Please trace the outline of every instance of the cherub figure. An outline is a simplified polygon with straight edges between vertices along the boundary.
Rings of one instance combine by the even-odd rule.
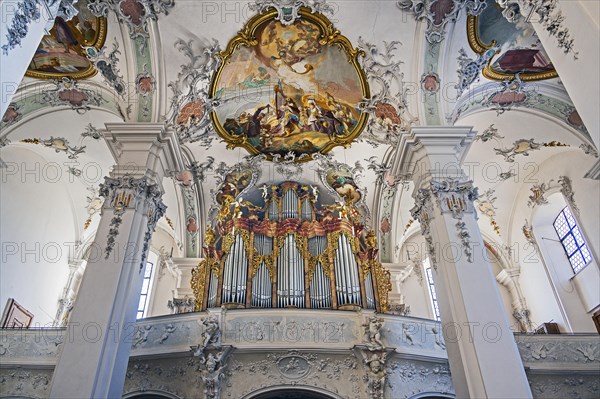
[[[134,348],[147,342],[148,336],[153,327],[151,325],[147,325],[142,328],[138,327],[138,328],[133,338],[134,338],[133,344],[132,347]]]
[[[202,322],[205,328],[204,332],[202,334],[203,341],[202,345],[203,349],[212,343],[215,347],[220,347],[220,333],[219,322],[217,316],[212,314],[205,318],[204,318]]]
[[[383,398],[383,394],[385,383],[385,379],[387,375],[384,365],[387,357],[386,353],[379,354],[375,353],[369,358],[364,360],[367,371],[367,384],[371,398]]]
[[[260,187],[260,188],[262,192],[262,197],[266,202],[268,195],[268,186],[266,184],[262,184],[264,185]]]
[[[205,360],[202,359],[205,367],[201,371],[201,378],[204,384],[204,393],[206,398],[215,398],[219,397],[220,385],[220,381],[224,376],[223,370],[224,366],[222,362],[223,352],[220,352],[215,355],[209,353]]]
[[[380,331],[383,324],[383,319],[375,316],[369,317],[369,318],[367,323],[363,323],[362,325],[365,331],[365,340],[370,351],[376,350],[380,350],[384,348],[384,344],[381,340],[381,335]]]
[[[313,185],[310,185],[311,190],[313,197],[313,201],[316,203],[318,199],[318,187]]]
[[[243,197],[238,197],[240,198],[232,203],[232,204],[234,207],[233,214],[233,218],[237,219],[242,217],[242,211],[241,207],[243,206],[243,201],[244,201]]]
[[[161,337],[154,342],[156,342],[160,344],[164,343],[168,338],[177,328],[171,324],[167,324],[169,325],[165,326],[164,333],[160,336]]]

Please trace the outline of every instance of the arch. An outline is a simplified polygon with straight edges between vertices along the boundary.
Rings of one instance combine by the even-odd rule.
[[[123,395],[122,399],[181,399],[181,397],[171,393],[165,391],[159,390],[143,390],[145,391],[138,390],[140,391],[135,391],[127,393],[128,394]]]
[[[417,394],[410,397],[408,398],[411,399],[433,399],[452,398],[456,398],[456,396],[452,394],[436,392],[422,392]]]
[[[318,387],[299,385],[294,386],[284,385],[277,385],[256,390],[242,397],[241,399],[311,399],[342,399],[339,395]]]

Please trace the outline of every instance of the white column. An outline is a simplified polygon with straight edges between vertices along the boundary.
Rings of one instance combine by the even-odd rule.
[[[76,9],[72,7],[73,0],[24,0],[18,1],[0,0],[0,116],[4,115],[43,37],[52,27],[56,16],[60,15],[67,20],[71,19],[76,13]]]
[[[576,108],[593,140],[596,147],[600,147],[600,82],[598,78],[598,65],[600,65],[600,52],[597,47],[600,37],[599,21],[600,15],[600,2],[592,0],[559,0],[554,2],[549,0],[539,1],[519,0],[520,12],[532,25]],[[548,30],[549,23],[555,19],[560,13],[564,19],[559,23],[556,35],[551,35]],[[565,54],[565,44],[567,47],[571,38],[573,49]]]
[[[68,324],[63,346],[53,377],[49,398],[121,398],[136,319],[136,314],[149,242],[156,223],[166,209],[161,199],[163,191],[161,181],[166,174],[182,170],[182,160],[176,137],[172,132],[166,132],[162,124],[106,124],[105,139],[116,161],[116,165],[100,190],[105,199],[99,226],[75,303]]]
[[[403,175],[411,175],[415,183],[414,197],[417,205],[410,211],[419,222],[428,247],[442,320],[442,324],[456,395],[460,398],[528,398],[532,397],[521,359],[514,340],[491,267],[486,257],[484,244],[478,226],[473,202],[477,196],[477,191],[466,178],[461,168],[461,163],[474,135],[470,127],[416,127],[399,142],[400,163]]]

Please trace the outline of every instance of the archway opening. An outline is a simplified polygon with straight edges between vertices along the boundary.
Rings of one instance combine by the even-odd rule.
[[[280,388],[282,389],[277,389],[266,392],[263,392],[249,397],[249,399],[335,399],[334,397],[323,393],[313,391],[306,389],[300,389]]]

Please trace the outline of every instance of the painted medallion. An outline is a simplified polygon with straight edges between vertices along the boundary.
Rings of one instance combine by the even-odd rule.
[[[325,153],[335,146],[348,145],[360,134],[367,120],[367,114],[360,112],[359,104],[369,93],[364,73],[356,62],[360,52],[354,49],[348,40],[336,31],[328,20],[320,14],[301,8],[299,13],[301,18],[286,26],[276,19],[277,13],[274,9],[253,17],[244,29],[229,43],[227,49],[219,55],[223,62],[211,85],[211,97],[219,101],[220,106],[210,115],[216,130],[225,140],[230,148],[243,145],[251,154],[264,153],[271,159],[276,154],[284,155],[291,151],[298,156],[304,154]]]
[[[482,72],[484,76],[490,79],[500,81],[508,79],[514,79],[518,73],[522,81],[529,81],[547,79],[558,77],[555,69],[534,30],[530,22],[520,19],[515,22],[509,22],[502,14],[503,8],[493,0],[487,0],[488,5],[479,16],[469,16],[467,23],[468,38],[471,48],[477,53],[482,54],[495,45],[500,46],[499,50]]]
[[[87,57],[86,50],[93,51],[101,49],[105,40],[107,23],[105,17],[95,17],[87,7],[88,0],[80,0],[74,5],[80,12],[70,20],[66,22],[62,17],[57,17],[49,35],[43,37],[26,72],[26,76],[44,79],[55,79],[63,77],[68,77],[74,79],[82,79],[90,77],[96,74],[96,70]]]

